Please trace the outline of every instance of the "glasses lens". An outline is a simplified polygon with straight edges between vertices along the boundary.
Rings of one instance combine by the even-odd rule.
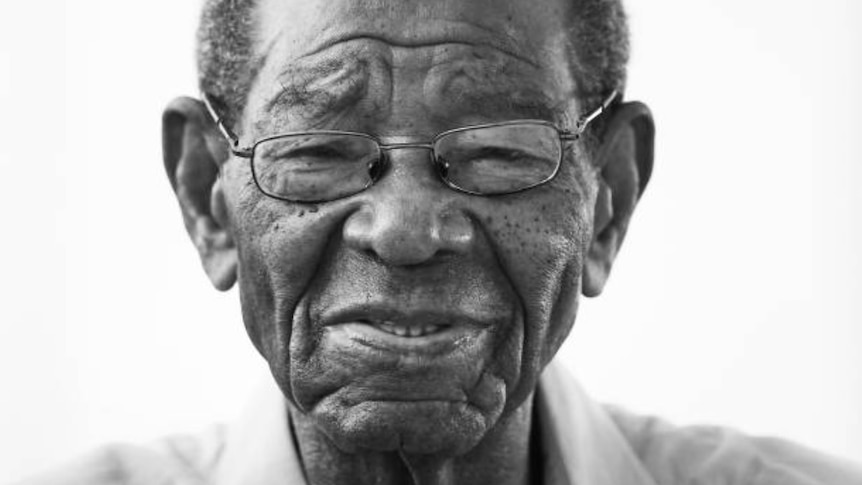
[[[446,181],[459,188],[470,192],[488,195],[516,192],[546,182],[554,176],[561,160],[561,146],[559,134],[554,127],[537,123],[520,123],[516,124],[470,129],[446,134],[438,139],[434,147],[439,161],[444,163]]]
[[[255,146],[252,166],[255,179],[261,190],[269,195],[287,200],[308,202],[333,200],[360,192],[373,182],[369,169],[380,159],[380,149],[374,140],[360,135],[342,134],[304,134],[286,136],[261,141]]]

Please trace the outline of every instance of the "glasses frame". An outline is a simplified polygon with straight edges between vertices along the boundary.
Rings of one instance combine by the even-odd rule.
[[[566,130],[547,120],[531,119],[520,119],[459,127],[441,132],[428,143],[385,143],[378,137],[367,133],[337,130],[316,130],[285,132],[257,139],[250,145],[241,147],[239,138],[230,129],[216,110],[205,92],[201,92],[201,98],[210,116],[229,145],[231,153],[236,157],[248,159],[255,184],[262,193],[271,198],[296,203],[322,203],[342,199],[364,191],[376,183],[382,176],[384,170],[378,170],[372,174],[368,183],[361,189],[339,197],[319,200],[299,200],[272,194],[261,187],[253,162],[255,151],[260,144],[272,140],[296,136],[319,135],[341,135],[356,136],[372,140],[377,146],[379,154],[378,160],[385,163],[384,153],[396,149],[428,149],[431,153],[431,159],[442,182],[453,190],[472,195],[489,197],[519,193],[547,183],[556,177],[562,165],[564,142],[577,140],[586,130],[590,123],[606,112],[619,95],[618,90],[613,90],[596,109],[576,121],[574,130]],[[515,190],[489,194],[465,189],[454,184],[443,174],[442,169],[446,168],[435,155],[435,146],[440,139],[454,133],[489,128],[525,124],[544,126],[552,128],[557,132],[560,142],[560,154],[553,173],[543,180]]]

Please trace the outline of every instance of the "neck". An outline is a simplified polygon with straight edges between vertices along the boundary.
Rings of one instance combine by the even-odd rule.
[[[290,413],[297,446],[309,485],[338,485],[342,484],[361,485],[449,485],[483,483],[491,483],[503,485],[525,485],[530,483],[530,441],[532,421],[532,396],[519,408],[497,424],[474,449],[461,456],[410,455],[397,452],[384,452],[374,451],[347,453],[339,449],[313,424],[309,418],[291,406]]]

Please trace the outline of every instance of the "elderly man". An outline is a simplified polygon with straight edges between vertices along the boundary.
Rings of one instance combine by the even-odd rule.
[[[378,484],[567,484],[596,485],[713,484],[860,484],[862,479],[853,467],[778,440],[753,439],[717,429],[681,429],[594,404],[550,361],[574,324],[579,295],[596,296],[602,289],[652,167],[653,121],[646,105],[622,100],[627,49],[625,18],[618,0],[258,0],[212,0],[206,5],[200,32],[201,99],[177,98],[164,115],[164,161],[188,230],[214,287],[224,291],[238,284],[247,334],[269,365],[280,392],[262,396],[246,420],[201,436],[170,439],[151,447],[113,447],[60,476],[61,483]]]

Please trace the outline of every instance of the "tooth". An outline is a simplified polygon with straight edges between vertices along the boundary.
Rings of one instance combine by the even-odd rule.
[[[434,324],[427,324],[422,327],[422,330],[423,334],[427,334],[436,333],[438,329],[438,326]]]
[[[405,336],[407,336],[408,332],[407,328],[403,327],[394,326],[392,329],[396,335],[404,337]]]
[[[408,328],[408,333],[410,337],[417,337],[421,335],[422,333],[422,328],[419,326],[411,326],[409,327]]]

